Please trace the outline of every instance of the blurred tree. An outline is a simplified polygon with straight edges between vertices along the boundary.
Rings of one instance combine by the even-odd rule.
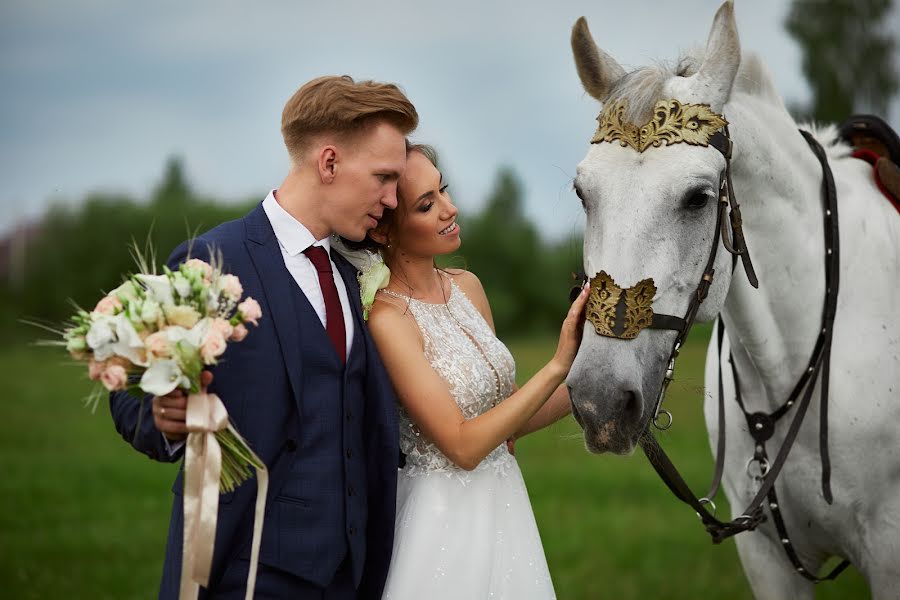
[[[70,299],[90,310],[103,292],[115,288],[135,266],[127,248],[135,240],[141,247],[148,238],[158,253],[156,263],[158,267],[181,241],[248,212],[259,198],[238,204],[223,204],[198,198],[189,187],[181,162],[173,159],[167,165],[161,182],[147,203],[118,195],[89,195],[79,209],[56,207],[49,212],[41,224],[39,237],[29,244],[21,288],[13,289],[8,283],[0,284],[0,325],[17,318],[40,319],[58,323],[71,314]],[[558,330],[568,306],[567,295],[572,282],[570,273],[581,268],[581,240],[575,237],[554,244],[543,241],[523,210],[523,187],[511,169],[501,169],[483,211],[461,219],[463,243],[460,253],[464,260],[461,265],[458,257],[442,257],[438,264],[467,267],[480,277],[491,303],[497,331],[503,337]]]
[[[184,171],[184,167],[181,159],[177,157],[171,157],[167,162],[163,178],[160,184],[156,189],[153,198],[153,202],[163,207],[169,206],[174,207],[182,207],[191,201],[193,197],[192,191],[186,179]]]
[[[128,249],[134,240],[142,247],[148,239],[157,253],[157,268],[165,261],[170,251],[186,238],[210,229],[220,223],[244,215],[252,206],[252,202],[227,205],[199,199],[192,192],[186,180],[181,162],[174,159],[168,162],[163,178],[153,195],[150,203],[136,201],[128,196],[95,194],[88,196],[80,208],[55,207],[49,211],[41,224],[39,237],[29,245],[25,261],[25,272],[20,289],[0,288],[0,307],[8,311],[7,318],[43,319],[58,322],[71,314],[71,300],[89,310],[103,293],[120,284],[122,276],[136,268]]]
[[[463,242],[461,253],[465,258],[465,266],[479,277],[490,300],[496,328],[501,338],[540,331],[551,331],[557,329],[565,316],[568,290],[571,285],[570,273],[578,268],[580,261],[580,244],[567,240],[557,245],[542,241],[535,227],[528,219],[523,210],[523,191],[520,181],[512,170],[504,168],[499,171],[492,191],[482,212],[466,218],[460,218]]]
[[[892,0],[794,0],[785,24],[787,30],[802,47],[804,73],[813,91],[812,106],[798,110],[817,120],[827,122],[840,122],[856,112],[870,112],[886,115],[889,102],[898,89],[897,67],[894,63],[895,39],[896,31],[883,28],[885,17],[891,12]]]

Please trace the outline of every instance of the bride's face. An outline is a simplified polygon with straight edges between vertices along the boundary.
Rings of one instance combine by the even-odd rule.
[[[460,245],[460,227],[456,222],[457,210],[448,193],[448,187],[437,168],[420,152],[413,151],[408,155],[406,168],[398,184],[398,196],[402,206],[402,217],[390,242],[399,252],[419,256],[432,256],[450,253],[458,249]]]

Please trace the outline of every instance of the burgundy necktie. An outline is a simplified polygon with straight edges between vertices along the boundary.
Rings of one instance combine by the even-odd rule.
[[[314,265],[318,275],[320,287],[323,294],[326,310],[326,331],[342,362],[346,362],[346,336],[344,319],[342,307],[334,280],[330,259],[325,249],[319,246],[311,246],[303,252]]]

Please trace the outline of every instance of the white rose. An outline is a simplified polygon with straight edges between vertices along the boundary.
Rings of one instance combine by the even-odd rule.
[[[100,361],[105,360],[114,354],[111,347],[116,338],[116,333],[114,319],[113,317],[99,313],[92,313],[92,324],[85,338],[86,343],[94,352],[95,358]]]

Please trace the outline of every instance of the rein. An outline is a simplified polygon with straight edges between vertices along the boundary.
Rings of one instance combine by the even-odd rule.
[[[821,329],[806,370],[797,382],[787,400],[772,413],[748,413],[743,402],[738,374],[731,354],[729,360],[735,384],[736,397],[755,442],[755,451],[747,466],[748,475],[760,482],[758,492],[739,516],[727,523],[716,519],[713,499],[718,491],[724,469],[725,443],[725,420],[721,354],[719,360],[718,387],[718,439],[714,475],[707,495],[699,499],[695,496],[648,428],[640,439],[641,448],[660,477],[675,496],[695,510],[715,544],[741,532],[753,530],[766,519],[762,504],[766,499],[780,540],[797,573],[815,583],[836,578],[850,563],[846,559],[822,579],[811,573],[802,564],[790,540],[779,506],[774,484],[795,441],[812,397],[816,382],[821,376],[820,421],[820,452],[822,467],[822,494],[828,504],[833,502],[830,481],[830,461],[827,442],[827,415],[830,357],[839,281],[839,245],[836,189],[824,149],[809,133],[800,130],[822,167],[823,183],[825,258],[825,295]],[[717,217],[712,247],[704,272],[683,318],[654,314],[649,328],[678,330],[651,422],[662,431],[672,425],[672,414],[661,408],[666,390],[673,378],[675,360],[712,283],[719,238],[733,257],[733,269],[740,256],[750,284],[758,288],[758,281],[744,240],[740,210],[734,196],[730,167],[732,146],[726,125],[709,139],[709,143],[720,151],[726,159],[726,167],[721,178]],[[765,445],[774,433],[776,423],[796,405],[796,412],[774,460],[770,465]],[[717,337],[720,351],[724,335],[724,324],[720,317]],[[731,241],[728,235],[724,212],[730,207]],[[660,413],[667,416],[666,423],[660,423]],[[712,505],[713,513],[707,511],[706,504]],[[759,474],[752,474],[755,463]]]

